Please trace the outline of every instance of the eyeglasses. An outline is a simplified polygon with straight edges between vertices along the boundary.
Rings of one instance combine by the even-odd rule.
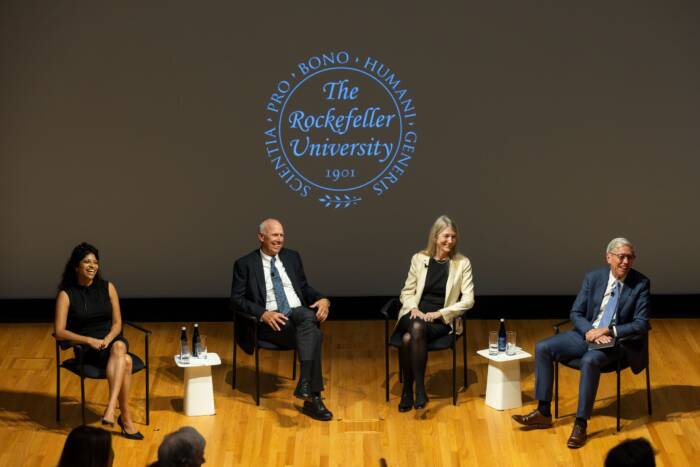
[[[631,262],[636,258],[636,254],[622,254],[614,253],[610,252],[609,254],[614,256],[617,257],[620,262],[622,262],[626,259],[630,262]]]

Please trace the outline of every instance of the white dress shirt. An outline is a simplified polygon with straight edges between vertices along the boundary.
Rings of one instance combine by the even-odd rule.
[[[266,310],[278,310],[271,274],[271,261],[272,257],[267,255],[261,250],[260,250],[265,281],[266,295]],[[276,257],[275,266],[279,273],[288,303],[291,309],[302,306],[301,302],[294,289],[290,279],[286,271],[281,259],[278,254]]]
[[[601,320],[604,313],[605,308],[611,297],[611,295],[616,283],[620,282],[620,287],[619,291],[621,295],[624,284],[624,277],[619,280],[614,276],[613,277],[612,270],[609,275],[608,285],[605,291],[603,299],[601,303],[600,309],[593,323],[593,327],[596,328],[599,326]],[[616,322],[617,308],[612,315],[611,322]],[[614,336],[617,335],[615,326],[612,327]],[[619,308],[619,296],[618,298],[618,310]]]

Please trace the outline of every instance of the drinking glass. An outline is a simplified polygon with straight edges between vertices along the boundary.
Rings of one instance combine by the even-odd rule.
[[[207,336],[205,335],[200,335],[200,340],[198,356],[202,359],[206,359],[207,357]]]
[[[489,334],[489,355],[497,355],[498,353],[498,335],[497,331],[490,331]]]
[[[516,331],[507,331],[506,336],[506,355],[512,356],[516,354]]]

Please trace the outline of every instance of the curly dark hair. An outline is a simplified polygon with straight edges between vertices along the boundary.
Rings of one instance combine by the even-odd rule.
[[[87,255],[92,253],[99,262],[99,253],[96,247],[86,242],[82,242],[73,249],[71,255],[66,264],[63,272],[61,280],[58,286],[58,290],[64,290],[70,286],[77,285],[78,281],[77,280],[76,269],[80,263]],[[97,282],[103,281],[99,269],[93,281]]]

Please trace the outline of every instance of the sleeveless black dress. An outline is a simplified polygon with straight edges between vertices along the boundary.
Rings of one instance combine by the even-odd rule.
[[[66,329],[77,334],[102,340],[109,332],[112,324],[112,307],[108,290],[108,281],[96,280],[89,286],[73,285],[64,289],[69,298],[69,305]],[[120,335],[113,340],[108,347],[102,350],[97,350],[85,345],[84,362],[91,365],[106,368],[109,357],[111,346],[118,340],[124,341],[128,348],[128,343],[124,337]]]
[[[434,258],[430,258],[424,287],[418,309],[425,313],[439,310],[443,308],[445,300],[447,280],[449,275],[449,261],[441,262],[436,261]],[[427,323],[427,335],[428,343],[450,333],[451,327],[440,320]],[[409,312],[400,319],[395,332],[402,334],[408,332],[411,320]]]

